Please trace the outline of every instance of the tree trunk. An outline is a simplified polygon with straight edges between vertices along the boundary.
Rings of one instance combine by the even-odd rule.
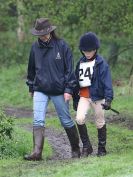
[[[21,0],[17,0],[17,4],[18,18],[18,25],[17,32],[18,40],[19,42],[23,42],[25,37],[24,26],[24,18],[22,12],[23,6],[23,2]]]
[[[109,57],[108,61],[111,66],[115,67],[115,66],[117,62],[118,57],[119,47],[117,43],[113,42],[112,44],[111,42],[110,48]]]
[[[132,65],[129,76],[133,75],[133,63]]]
[[[133,94],[133,73],[130,77],[129,82],[129,96],[132,92]]]

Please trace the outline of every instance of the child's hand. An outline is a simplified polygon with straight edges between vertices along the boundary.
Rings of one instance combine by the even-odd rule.
[[[103,109],[107,110],[111,109],[111,101],[107,100],[106,99],[104,104],[103,105],[102,103]]]

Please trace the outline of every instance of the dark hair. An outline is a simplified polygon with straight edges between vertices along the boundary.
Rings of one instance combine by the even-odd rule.
[[[53,31],[50,33],[55,40],[61,39],[56,35],[55,31]]]

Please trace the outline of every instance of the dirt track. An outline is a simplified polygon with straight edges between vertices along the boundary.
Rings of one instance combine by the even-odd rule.
[[[64,130],[62,128],[62,131],[60,132],[52,128],[46,128],[46,137],[51,145],[53,149],[54,153],[53,158],[52,156],[51,160],[58,160],[67,159],[71,158],[71,152],[70,145],[68,139]],[[32,116],[32,111],[27,109],[13,108],[6,108],[5,111],[6,114],[11,116],[15,116],[17,118],[23,118],[21,117],[31,118]],[[107,122],[124,123],[126,119],[120,117],[120,116],[117,116],[113,117],[109,117],[107,118]],[[57,113],[48,111],[47,113],[47,117],[52,117],[57,115],[55,114]],[[24,127],[24,128],[30,131],[32,131],[32,125],[28,125]],[[128,128],[133,129],[133,123],[130,123],[129,121]],[[97,151],[97,147],[93,147],[94,152],[93,153],[92,155],[95,155]],[[82,146],[81,142],[80,141],[80,146]]]
[[[71,158],[71,150],[70,146],[69,141],[65,132],[63,128],[62,127],[62,131],[58,131],[52,128],[46,128],[45,133],[46,133],[46,137],[51,145],[53,149],[54,153],[53,158],[52,156],[51,160],[58,160],[67,159]],[[23,118],[21,117],[31,118],[32,116],[32,111],[27,109],[17,108],[17,109],[9,107],[11,108],[5,108],[5,113],[10,116],[15,116],[17,118]],[[57,113],[48,111],[47,113],[47,117],[52,117],[57,115],[55,114]],[[29,131],[32,131],[32,125],[27,125],[24,127],[23,128]],[[92,155],[96,154],[96,151],[97,147],[93,147],[94,152],[93,153]],[[80,141],[80,146],[82,149],[82,145]]]

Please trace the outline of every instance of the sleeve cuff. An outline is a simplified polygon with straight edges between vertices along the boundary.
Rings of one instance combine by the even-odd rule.
[[[73,93],[72,89],[66,88],[65,87],[64,93],[68,93],[72,95],[73,95]]]

